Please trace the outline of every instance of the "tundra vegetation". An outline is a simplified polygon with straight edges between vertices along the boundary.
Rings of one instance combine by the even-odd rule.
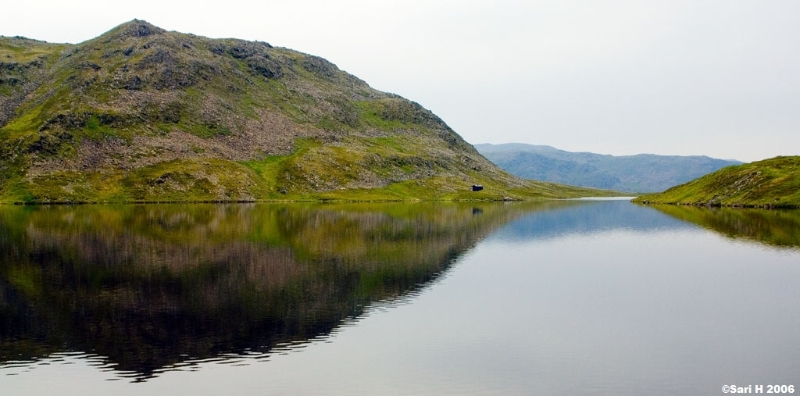
[[[800,156],[785,156],[740,165],[727,167],[684,184],[673,187],[661,193],[644,195],[636,198],[635,202],[651,204],[663,203],[668,204],[743,207],[800,208]]]
[[[378,91],[324,59],[261,42],[207,38],[165,30],[135,19],[93,39],[76,45],[47,43],[19,37],[0,37],[0,202],[50,203],[107,202],[311,200],[394,200],[525,199],[606,195],[610,192],[521,179],[506,173],[483,157],[438,117],[416,103],[392,94]],[[483,191],[471,192],[473,183],[485,186]]]

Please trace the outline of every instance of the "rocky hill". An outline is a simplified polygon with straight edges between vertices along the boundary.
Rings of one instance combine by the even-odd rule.
[[[512,177],[488,161],[436,116],[415,102],[377,90],[324,59],[261,42],[207,38],[165,30],[135,19],[91,40],[76,45],[47,43],[23,38],[0,38],[0,202],[209,201],[327,199],[430,199],[563,197],[600,194],[593,190],[527,181]],[[485,190],[477,193],[470,191],[473,184],[484,184]]]
[[[646,154],[623,156],[606,155],[584,152],[569,152],[548,146],[512,143],[499,145],[485,144],[474,145],[480,153],[508,172],[518,177],[580,186],[638,193],[663,191],[670,187],[689,181],[727,166],[741,164],[739,161],[716,159],[703,156],[669,156]]]
[[[790,156],[788,157],[779,157],[736,166],[731,166],[660,193],[640,196],[634,201],[644,203],[660,203],[694,205],[749,207],[800,207],[800,156]]]

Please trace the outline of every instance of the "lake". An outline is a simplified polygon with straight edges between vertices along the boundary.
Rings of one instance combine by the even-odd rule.
[[[0,206],[0,390],[9,395],[267,394],[274,395],[529,395],[655,395],[722,394],[723,385],[800,385],[800,212],[637,205],[621,200],[573,200],[536,202],[462,203]]]

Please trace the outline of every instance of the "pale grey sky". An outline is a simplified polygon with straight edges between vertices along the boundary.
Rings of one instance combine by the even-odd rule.
[[[80,42],[97,36],[119,24],[138,17],[165,29],[211,37],[233,37],[261,41],[324,57],[380,90],[397,93],[432,110],[470,143],[501,143],[516,142],[551,145],[569,151],[588,151],[616,155],[646,153],[708,156],[752,161],[780,155],[800,155],[800,2],[791,0],[623,1],[554,1],[358,0],[205,1],[181,2],[141,0],[135,2],[30,0],[9,2],[0,8],[0,36],[19,35],[52,42]]]

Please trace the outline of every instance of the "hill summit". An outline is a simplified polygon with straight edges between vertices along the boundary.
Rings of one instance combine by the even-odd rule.
[[[506,173],[487,160],[435,115],[415,102],[376,90],[325,59],[257,41],[214,39],[168,31],[136,19],[82,44],[54,44],[18,37],[0,37],[0,202],[116,202],[147,201],[311,199],[426,199],[558,197],[597,195],[599,191],[521,180]],[[486,190],[473,194],[469,187],[481,183]]]

